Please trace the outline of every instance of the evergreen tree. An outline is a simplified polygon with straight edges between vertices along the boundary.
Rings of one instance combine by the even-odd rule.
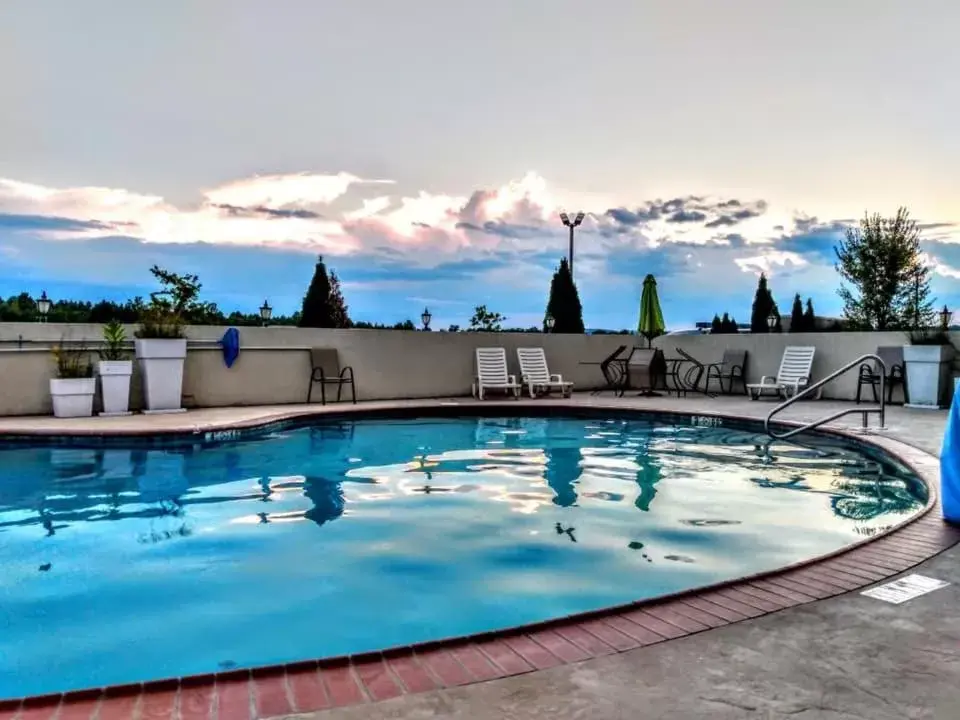
[[[711,323],[710,334],[719,334],[723,333],[723,324],[719,315],[715,314]]]
[[[303,301],[299,327],[330,328],[336,327],[334,315],[330,302],[331,290],[331,283],[322,256],[318,256],[313,277]]]
[[[808,332],[804,319],[804,314],[802,301],[798,292],[794,299],[791,313],[790,328],[790,333]]]
[[[728,312],[725,312],[720,322],[720,332],[723,334],[730,334],[731,332],[735,332],[735,325],[733,325],[733,330],[731,329],[733,322],[729,316]]]
[[[806,300],[806,308],[804,314],[804,327],[806,332],[814,332],[817,330],[816,319],[811,297]]]
[[[924,323],[924,301],[929,297],[929,270],[921,270],[920,229],[902,206],[893,218],[884,218],[877,214],[864,216],[858,227],[848,229],[844,240],[834,247],[837,258],[836,268],[845,284],[837,291],[844,303],[844,319],[850,328],[881,330],[911,327],[918,319]]]
[[[583,334],[585,329],[582,314],[582,308],[577,289],[571,275],[567,259],[563,258],[552,279],[549,298],[546,313],[554,318],[552,333]]]
[[[766,333],[770,332],[768,321],[769,316],[776,310],[772,295],[768,286],[768,282],[765,273],[761,273],[752,307],[751,320],[751,333]],[[776,312],[778,316],[778,325],[779,323],[779,314]]]
[[[739,327],[736,319],[731,316],[728,323],[728,334],[739,334]]]
[[[348,328],[352,326],[348,313],[348,309],[341,288],[339,279],[335,271],[331,270],[329,274],[329,283],[330,287],[329,298],[330,311],[333,322],[333,327],[340,328]]]

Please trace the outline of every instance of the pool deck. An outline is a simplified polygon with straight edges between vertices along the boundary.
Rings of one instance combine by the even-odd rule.
[[[75,720],[261,718],[307,713],[317,720],[411,718],[632,720],[636,718],[952,718],[960,717],[960,575],[959,531],[942,523],[936,505],[925,516],[892,533],[813,564],[713,589],[453,644],[437,644],[337,663],[314,663],[81,693],[0,704],[0,720]],[[248,426],[302,414],[476,403],[466,398],[443,400],[365,403],[354,406],[288,406],[194,410],[183,414],[64,420],[49,418],[0,418],[0,433],[79,434],[209,431]],[[892,450],[914,466],[936,489],[938,452],[947,413],[890,407],[885,430],[864,438]],[[645,409],[762,418],[774,405],[740,398],[615,398],[579,395],[568,401],[546,400],[507,402]],[[911,569],[955,584],[898,606],[861,596],[857,591]],[[827,401],[800,402],[783,413],[784,420],[803,422],[851,405]],[[829,427],[847,431],[860,424],[852,415]]]

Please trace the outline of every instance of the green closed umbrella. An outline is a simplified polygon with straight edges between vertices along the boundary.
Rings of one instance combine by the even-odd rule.
[[[658,296],[656,280],[652,274],[648,274],[644,279],[641,300],[638,332],[648,339],[648,347],[653,339],[663,334],[665,330],[665,326]]]

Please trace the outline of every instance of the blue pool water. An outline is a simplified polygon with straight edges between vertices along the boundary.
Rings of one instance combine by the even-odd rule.
[[[0,698],[185,675],[351,653],[513,626],[669,593],[777,567],[842,547],[919,511],[927,500],[925,487],[902,466],[886,457],[814,435],[803,445],[773,444],[757,432],[641,419],[455,418],[340,422],[271,431],[235,442],[96,448],[0,446]]]

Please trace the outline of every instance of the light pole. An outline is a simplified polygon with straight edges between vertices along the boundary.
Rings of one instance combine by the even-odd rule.
[[[432,319],[432,315],[429,310],[429,309],[425,307],[423,312],[421,315],[421,319],[424,331],[428,331],[430,328],[430,323]]]
[[[945,304],[940,313],[940,317],[943,330],[948,330],[950,323],[952,319],[952,313]]]
[[[581,224],[585,216],[584,212],[578,212],[572,222],[566,212],[560,212],[560,218],[564,226],[569,227],[569,247],[568,262],[572,279],[573,275],[574,249],[574,236],[575,228]]]
[[[264,304],[259,308],[259,312],[263,327],[266,327],[272,317],[272,309],[265,298]]]
[[[555,323],[555,318],[551,314],[547,313],[545,320],[545,324],[547,333],[552,333]]]
[[[773,332],[777,324],[778,317],[775,313],[771,313],[767,318],[768,328],[771,333]]]
[[[41,295],[37,302],[37,306],[40,316],[40,322],[45,323],[47,320],[47,316],[51,308],[52,304],[45,291],[42,291]]]

